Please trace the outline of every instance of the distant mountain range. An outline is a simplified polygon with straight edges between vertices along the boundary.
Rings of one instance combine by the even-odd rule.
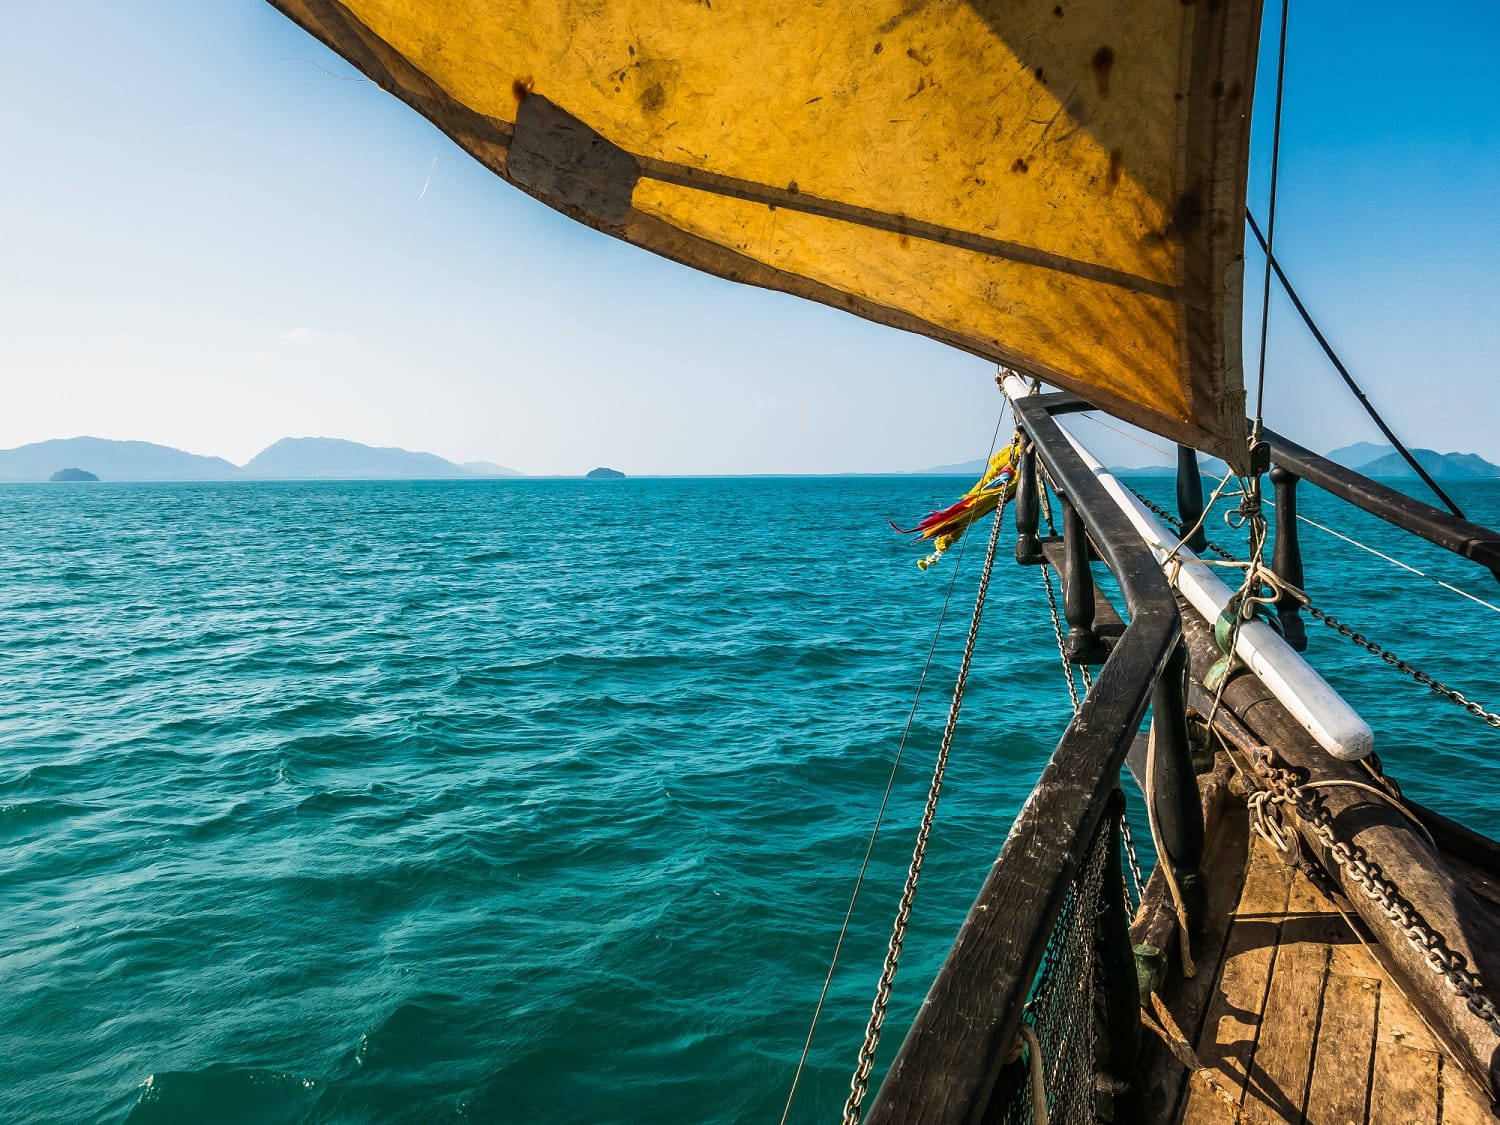
[[[433,454],[330,438],[281,438],[240,467],[222,458],[193,454],[170,447],[144,442],[80,437],[40,442],[0,451],[0,482],[43,482],[66,470],[79,470],[107,481],[343,480],[460,479],[521,477],[524,473],[485,461],[455,463]],[[1330,452],[1329,459],[1374,478],[1413,478],[1417,475],[1390,446],[1361,441]],[[1500,479],[1500,466],[1472,453],[1443,453],[1416,448],[1412,453],[1434,478],[1455,480]],[[982,459],[924,469],[910,475],[978,476],[988,463]],[[1175,467],[1159,465],[1111,469],[1118,474],[1159,476],[1175,474]],[[1225,472],[1221,461],[1203,458],[1205,473]]]
[[[409,451],[391,447],[372,447],[348,440],[323,438],[285,438],[276,442],[250,460],[240,472],[243,476],[254,479],[443,479],[483,476],[520,476],[517,472],[494,465],[487,471],[476,471],[429,453]]]
[[[917,471],[909,475],[940,475],[977,476],[984,471],[988,463],[986,459],[979,459],[961,463],[937,466]]]
[[[1416,478],[1417,474],[1393,447],[1381,443],[1359,442],[1335,450],[1326,455],[1328,459],[1370,477],[1391,479]],[[1413,455],[1428,473],[1436,479],[1465,480],[1500,479],[1500,466],[1472,453],[1442,453],[1420,448],[1412,450]],[[912,475],[979,475],[988,463],[984,459],[959,464],[933,467]],[[1110,471],[1117,474],[1137,476],[1156,476],[1175,475],[1175,466],[1155,465],[1138,467],[1114,467]],[[1200,464],[1205,473],[1222,475],[1228,468],[1218,459],[1200,457]]]
[[[1330,460],[1371,477],[1396,478],[1417,478],[1417,473],[1391,446],[1377,443],[1360,442],[1333,451],[1327,455]],[[1413,448],[1411,453],[1421,466],[1435,479],[1472,480],[1500,478],[1500,467],[1477,454],[1452,452],[1440,453],[1424,448]]]
[[[487,462],[454,463],[432,454],[374,447],[347,440],[323,438],[287,438],[274,443],[241,468],[221,458],[197,455],[153,443],[83,437],[46,441],[0,451],[0,482],[47,481],[64,469],[78,469],[107,481],[157,481],[423,479],[520,477],[520,472]]]

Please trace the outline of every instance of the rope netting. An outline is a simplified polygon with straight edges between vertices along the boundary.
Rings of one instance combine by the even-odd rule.
[[[1102,986],[1103,969],[1097,951],[1098,929],[1105,911],[1106,875],[1118,820],[1106,815],[1081,862],[1050,935],[1043,962],[1022,1015],[1024,1022],[1033,1029],[1039,1046],[1046,1111],[1045,1123],[1036,1112],[1036,1086],[1029,1045],[1004,1069],[987,1120],[1010,1125],[1069,1125],[1095,1122],[1097,1054],[1104,1039],[1105,998]]]

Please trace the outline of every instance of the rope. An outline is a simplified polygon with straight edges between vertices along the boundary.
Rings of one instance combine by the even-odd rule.
[[[1246,217],[1249,227],[1263,250],[1283,289],[1306,326],[1348,388],[1393,447],[1413,469],[1420,478],[1455,516],[1466,518],[1460,509],[1394,433],[1357,383],[1316,324],[1276,258],[1271,254],[1266,237],[1262,233],[1253,215],[1247,208]]]
[[[1135,488],[1127,484],[1125,487],[1144,505],[1151,511],[1166,522],[1171,529],[1179,533],[1180,542],[1186,542],[1186,537],[1182,535],[1182,521],[1164,508],[1156,504]],[[1207,548],[1221,559],[1233,563],[1242,562],[1229,552],[1211,540],[1206,540]],[[1205,508],[1205,514],[1211,505],[1211,501]],[[1200,557],[1200,561],[1209,562]]]
[[[1181,550],[1194,535],[1201,529],[1209,514],[1221,498],[1230,482],[1236,478],[1232,471],[1217,485],[1192,527],[1183,528],[1181,520],[1171,520],[1179,534],[1179,539],[1162,562],[1178,562]],[[1207,565],[1226,565],[1237,566],[1246,565],[1219,549],[1218,553],[1228,562],[1217,562],[1201,558],[1197,560]],[[1226,522],[1232,513],[1225,513]]]
[[[1283,0],[1281,13],[1271,170],[1270,175],[1267,234],[1266,265],[1264,273],[1260,333],[1256,407],[1251,437],[1252,445],[1260,440],[1263,422],[1263,409],[1269,322],[1269,306],[1272,270],[1270,265],[1274,244],[1279,173],[1279,152],[1281,140],[1284,84],[1289,6],[1289,0]]]
[[[1411,822],[1435,853],[1439,851],[1435,840],[1427,826],[1399,799],[1387,791],[1372,785],[1358,781],[1339,779],[1311,780],[1303,782],[1300,787],[1306,790],[1341,787],[1352,788],[1371,793],[1389,804]],[[1268,803],[1281,803],[1295,807],[1295,802],[1291,797],[1275,794],[1269,790],[1259,789],[1250,795],[1249,801],[1252,806],[1263,806]],[[1288,850],[1268,837],[1262,837],[1282,851]]]
[[[1303,781],[1303,772],[1276,765],[1274,753],[1264,744],[1242,750],[1253,772],[1252,784],[1258,789],[1270,789],[1275,795],[1257,802],[1260,812],[1281,804],[1292,808],[1299,824],[1297,833],[1324,849],[1326,860],[1338,868],[1343,887],[1356,886],[1432,970],[1443,978],[1445,985],[1464,1001],[1468,1011],[1500,1034],[1500,1009],[1488,995],[1485,983],[1469,969],[1464,955],[1451,949],[1443,935],[1436,931],[1359,843],[1341,838],[1334,827],[1334,817],[1317,791],[1318,783]],[[1233,760],[1234,756],[1224,731],[1211,728]]]
[[[1075,416],[1081,419],[1111,431],[1123,437],[1157,453],[1170,461],[1176,457],[1175,453],[1142,438],[1122,428],[1109,424],[1091,413],[1082,413]]]
[[[1297,517],[1300,521],[1316,528],[1385,560],[1409,572],[1417,575],[1494,612],[1500,613],[1500,607],[1426,573],[1404,562],[1321,524],[1299,513]]]
[[[1033,1125],[1048,1125],[1049,1119],[1045,1072],[1044,1072],[1039,1039],[1033,1027],[1023,1021],[1018,1027],[1018,1039],[1006,1061],[1010,1063],[1019,1059],[1023,1045],[1027,1048]]]
[[[1230,679],[1239,634],[1246,618],[1245,612],[1255,613],[1255,601],[1245,597],[1251,593],[1259,594],[1265,573],[1275,575],[1266,569],[1263,563],[1267,524],[1261,505],[1261,496],[1258,476],[1245,479],[1240,509],[1244,522],[1249,525],[1248,549],[1249,561],[1245,563],[1246,575],[1242,586],[1226,605],[1226,610],[1235,606],[1233,621],[1229,634],[1226,654],[1227,662],[1222,675],[1218,676],[1211,707],[1206,722],[1211,731],[1214,727],[1214,721],[1222,704],[1224,692]],[[1226,522],[1232,522],[1230,515],[1226,513]]]
[[[899,768],[943,628],[962,563],[967,541],[966,537],[960,540],[954,566],[924,663],[893,762],[830,963],[793,1078],[781,1120],[781,1125],[786,1125],[814,1037],[849,930],[858,899],[872,858],[874,849],[894,787]],[[1009,404],[1007,399],[1002,407],[991,441],[988,457],[993,455]]]
[[[1174,1056],[1228,1108],[1235,1123],[1242,1122],[1242,1111],[1237,1099],[1230,1094],[1219,1081],[1214,1071],[1201,1062],[1160,997],[1153,991],[1150,998],[1155,1017],[1143,1008],[1141,1015],[1143,1025],[1159,1037]]]
[[[970,667],[991,575],[1002,521],[1008,498],[1003,495],[995,514],[968,632],[922,818],[871,1013],[843,1115],[844,1125],[858,1125],[862,1102],[867,1090],[914,899],[923,864]]]
[[[1462,692],[1412,665],[1388,649],[1345,624],[1312,603],[1306,592],[1290,585],[1278,577],[1278,588],[1287,592],[1304,606],[1311,616],[1381,659],[1388,665],[1440,696],[1457,704],[1470,714],[1496,729],[1500,729],[1500,715],[1490,711],[1482,704],[1469,698]],[[1127,486],[1138,500],[1181,535],[1182,525],[1179,519],[1132,487]],[[1298,518],[1409,570],[1416,569],[1303,517]],[[1207,548],[1231,564],[1244,565],[1210,539]],[[1417,570],[1420,575],[1441,585],[1447,585]],[[1450,586],[1450,590],[1472,597],[1465,592]],[[1203,562],[1214,562],[1199,558]]]
[[[1152,727],[1148,735],[1145,800],[1152,839],[1158,856],[1158,867],[1164,875],[1173,903],[1178,926],[1181,964],[1184,977],[1190,979],[1196,976],[1196,967],[1192,958],[1188,915],[1181,891],[1172,869],[1171,858],[1162,841],[1155,804],[1157,744],[1154,717]]]

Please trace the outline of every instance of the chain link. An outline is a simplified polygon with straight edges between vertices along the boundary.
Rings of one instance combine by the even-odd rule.
[[[1295,771],[1273,765],[1269,750],[1249,755],[1253,770],[1268,786],[1275,800],[1291,807],[1317,838],[1347,878],[1374,902],[1420,955],[1431,970],[1441,975],[1448,988],[1465,1001],[1468,1010],[1500,1034],[1500,1009],[1485,992],[1479,978],[1469,971],[1465,956],[1449,948],[1443,936],[1434,930],[1360,845],[1340,840],[1333,827],[1333,817],[1315,787],[1304,784]]]
[[[1051,577],[1050,565],[1044,561],[1040,566],[1048,601],[1052,626],[1074,714],[1080,710],[1081,702],[1071,665],[1066,654],[1066,647],[1061,627],[1061,620]]]
[[[994,520],[978,585],[970,624],[923,814],[866,1031],[843,1114],[844,1125],[858,1125],[893,985],[929,840],[976,642],[992,571],[999,534],[1008,498],[1002,493]]]
[[[1129,826],[1127,817],[1122,814],[1120,822],[1123,843],[1134,891],[1134,899],[1128,892],[1126,896],[1127,912],[1132,917],[1144,898],[1144,878]]]
[[[1127,485],[1132,494],[1145,506],[1156,515],[1168,523],[1170,527],[1180,535],[1183,529],[1182,521],[1177,517],[1150,500],[1134,488]],[[1240,561],[1231,553],[1212,541],[1205,538],[1207,548],[1222,559],[1227,561],[1234,562]]]
[[[1125,891],[1126,914],[1132,917],[1144,897],[1145,880],[1128,822],[1128,817],[1122,813],[1120,821],[1122,840],[1134,892],[1133,899],[1129,887]],[[1075,714],[1080,710],[1080,700],[1073,677],[1072,666],[1067,659],[1059,612],[1048,565],[1044,562],[1041,566],[1045,583],[1052,625]],[[1050,503],[1045,485],[1040,490],[1050,533],[1056,534]],[[1079,665],[1079,671],[1086,693],[1092,686],[1092,677],[1086,665]]]
[[[1500,1007],[1486,994],[1479,978],[1469,971],[1465,956],[1448,948],[1445,938],[1433,929],[1360,845],[1340,840],[1333,827],[1333,818],[1315,787],[1304,784],[1294,771],[1273,765],[1267,748],[1263,754],[1251,754],[1252,767],[1270,788],[1274,800],[1291,806],[1347,877],[1369,899],[1376,904],[1431,969],[1442,976],[1447,987],[1464,1000],[1469,1011],[1500,1034]],[[1310,614],[1395,668],[1499,729],[1500,718],[1312,605],[1306,602]],[[1136,492],[1141,502],[1180,531],[1181,522]],[[1226,560],[1233,557],[1210,541],[1207,547]],[[1258,803],[1263,816],[1267,811],[1264,802]]]
[[[1470,714],[1495,728],[1500,729],[1500,715],[1490,711],[1476,701],[1468,699],[1464,694],[1397,656],[1392,652],[1323,611],[1309,601],[1305,603],[1309,615],[1335,630],[1341,635],[1380,658],[1388,665],[1426,687],[1436,694],[1457,704]],[[1132,488],[1137,499],[1180,532],[1181,524],[1179,520]],[[1210,541],[1207,547],[1222,558],[1232,560],[1232,555]]]
[[[1469,700],[1465,695],[1412,665],[1381,645],[1349,627],[1342,622],[1309,603],[1306,608],[1311,616],[1322,622],[1367,651],[1378,656],[1387,664],[1425,686],[1436,694],[1457,704],[1469,713],[1496,728],[1500,728],[1500,716],[1488,710],[1478,702]]]

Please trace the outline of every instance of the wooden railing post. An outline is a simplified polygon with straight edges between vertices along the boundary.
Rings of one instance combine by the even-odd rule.
[[[1178,460],[1176,485],[1178,512],[1185,532],[1192,529],[1186,540],[1186,545],[1197,554],[1202,554],[1206,548],[1206,534],[1201,525],[1204,509],[1203,489],[1196,451],[1190,447],[1177,445]]]
[[[1023,450],[1020,460],[1014,505],[1014,516],[1017,533],[1015,556],[1017,563],[1031,565],[1045,562],[1039,537],[1039,474],[1037,470],[1035,445],[1028,439],[1023,437]]]
[[[1270,478],[1274,488],[1276,516],[1272,566],[1277,575],[1298,588],[1303,588],[1304,570],[1297,524],[1296,486],[1300,477],[1278,465],[1270,470]],[[1305,625],[1301,617],[1301,603],[1290,595],[1284,595],[1276,602],[1276,610],[1285,640],[1297,652],[1305,651],[1308,643]]]
[[[1121,822],[1125,812],[1125,797],[1118,787],[1110,796],[1097,845],[1107,848],[1102,880],[1100,909],[1095,928],[1095,952],[1101,971],[1101,1007],[1105,1034],[1096,1047],[1096,1090],[1109,1097],[1108,1110],[1099,1117],[1118,1125],[1135,1125],[1142,1120],[1141,1084],[1135,1074],[1141,1039],[1140,996],[1137,985],[1135,958],[1130,937],[1124,872],[1121,858],[1122,844]]]
[[[1063,589],[1064,613],[1069,629],[1065,647],[1067,659],[1073,663],[1088,664],[1101,662],[1107,653],[1094,628],[1096,609],[1094,581],[1089,561],[1090,546],[1082,518],[1068,498],[1064,495],[1061,499],[1064,529],[1064,546]]]
[[[1152,698],[1152,733],[1155,743],[1154,792],[1149,794],[1165,856],[1180,889],[1194,930],[1200,930],[1205,920],[1206,892],[1200,872],[1204,843],[1204,830],[1199,790],[1192,760],[1187,730],[1185,694],[1188,650],[1180,641],[1168,660],[1154,688]]]

